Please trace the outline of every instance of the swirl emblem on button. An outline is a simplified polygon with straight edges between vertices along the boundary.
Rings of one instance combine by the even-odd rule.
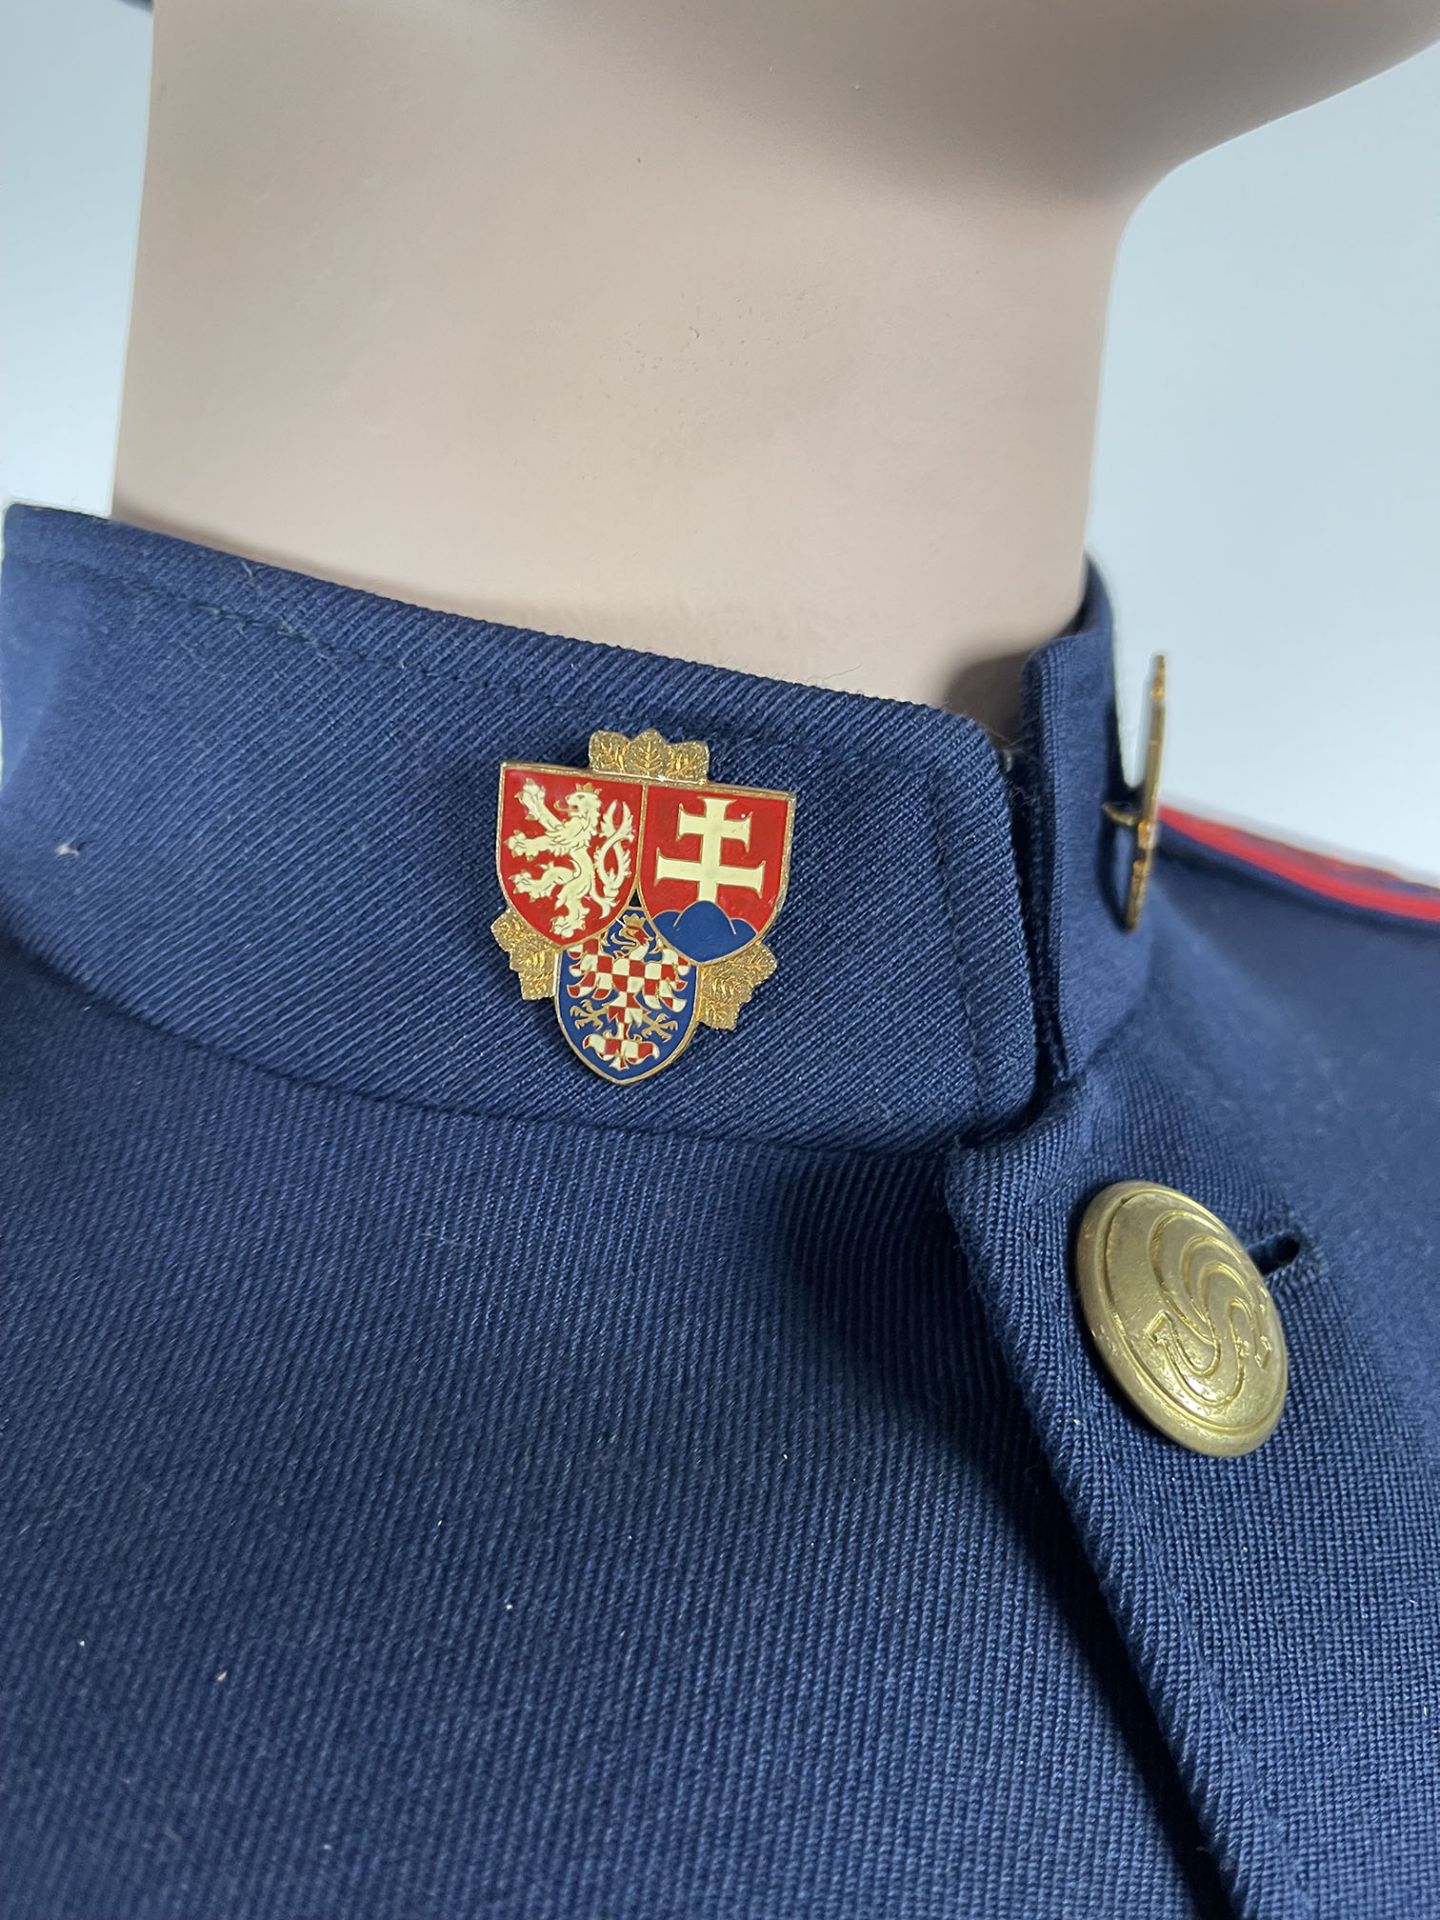
[[[1083,1310],[1097,1348],[1123,1393],[1160,1431],[1193,1451],[1232,1457],[1254,1450],[1271,1434],[1280,1416],[1287,1390],[1288,1362],[1283,1328],[1274,1301],[1244,1247],[1216,1216],[1177,1190],[1129,1180],[1106,1188],[1088,1205],[1077,1240],[1078,1281]]]

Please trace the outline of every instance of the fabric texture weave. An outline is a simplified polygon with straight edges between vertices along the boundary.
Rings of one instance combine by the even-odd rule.
[[[1440,1912],[1440,1314],[1440,929],[1314,901],[1197,851],[1160,867],[1138,932],[1119,924],[1127,844],[1101,813],[1119,795],[1108,602],[1096,575],[1076,626],[1028,663],[1026,741],[1008,754],[962,717],[433,612],[108,521],[14,507],[0,586],[0,1409],[0,1914],[27,1920],[953,1920],[953,1916],[1414,1916]],[[673,1070],[621,1090],[584,1071],[493,944],[495,771],[505,757],[581,766],[592,727],[708,740],[716,779],[797,793],[789,897],[770,940],[780,964],[730,1033],[702,1032]],[[1291,1399],[1273,1439],[1242,1460],[1203,1459],[1164,1441],[1119,1403],[1085,1340],[1070,1279],[1074,1225],[1096,1190],[1128,1177],[1177,1186],[1220,1215],[1265,1264],[1290,1343]]]

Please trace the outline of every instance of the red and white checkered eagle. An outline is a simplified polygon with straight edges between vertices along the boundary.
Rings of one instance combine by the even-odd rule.
[[[598,1017],[595,1029],[584,1036],[581,1045],[614,1069],[629,1069],[655,1057],[676,1035],[678,1018],[688,1012],[693,966],[662,941],[641,912],[626,912],[609,935],[583,942],[570,950],[569,957],[578,979],[565,987],[572,1001],[588,1000]]]

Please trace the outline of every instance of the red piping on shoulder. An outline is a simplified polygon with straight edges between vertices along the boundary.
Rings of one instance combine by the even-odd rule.
[[[1440,924],[1440,889],[1386,871],[1299,848],[1271,838],[1221,824],[1173,807],[1161,809],[1161,820],[1167,832],[1334,902],[1421,922]]]

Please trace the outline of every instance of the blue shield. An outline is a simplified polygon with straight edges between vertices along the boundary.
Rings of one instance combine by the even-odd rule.
[[[641,910],[629,907],[605,932],[565,949],[560,960],[555,998],[561,1031],[584,1064],[612,1083],[629,1083],[659,1071],[680,1055],[695,1029],[699,967],[668,944]]]

